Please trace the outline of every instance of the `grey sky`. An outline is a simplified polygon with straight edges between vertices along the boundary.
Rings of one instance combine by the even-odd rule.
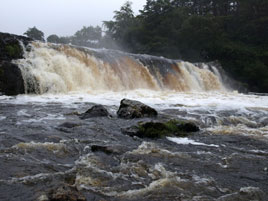
[[[112,11],[119,10],[126,0],[4,0],[1,2],[0,23],[0,32],[7,32],[21,35],[30,27],[36,26],[39,29],[44,32],[46,37],[51,34],[56,34],[62,36],[72,35],[84,26],[97,25],[102,26],[102,21],[111,20],[114,14]],[[132,0],[132,7],[136,15],[140,9],[142,9],[146,2],[146,0]]]

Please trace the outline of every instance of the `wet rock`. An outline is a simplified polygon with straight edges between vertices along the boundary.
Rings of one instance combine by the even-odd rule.
[[[101,105],[96,105],[92,107],[84,113],[80,115],[80,119],[86,119],[96,117],[111,117],[111,116],[105,107]]]
[[[6,95],[14,95],[21,94],[25,92],[23,78],[20,70],[18,66],[15,64],[5,61],[1,62],[0,63],[0,92],[4,93]]]
[[[123,133],[132,136],[137,136],[141,138],[158,138],[166,136],[179,136],[181,137],[186,136],[190,133],[199,131],[199,127],[194,124],[195,123],[189,122],[185,122],[174,120],[168,120],[170,121],[162,122],[156,122],[152,121],[148,122],[142,122],[138,124],[139,125],[123,129],[122,130]]]
[[[81,193],[74,187],[66,185],[65,185],[55,189],[51,190],[48,197],[49,197],[49,201],[86,201],[86,200],[85,196]]]
[[[0,93],[2,93],[6,95],[15,95],[25,93],[24,84],[24,83],[21,72],[19,68],[16,64],[12,63],[12,60],[20,59],[23,58],[23,53],[24,55],[23,49],[21,45],[21,43],[25,45],[26,47],[31,40],[32,39],[26,37],[5,33],[0,33]]]
[[[151,117],[156,117],[157,115],[157,111],[154,109],[138,101],[126,99],[122,99],[124,100],[121,100],[119,109],[117,112],[118,117],[123,118],[130,119],[134,118]]]
[[[180,131],[184,132],[188,132],[186,133],[191,132],[198,132],[200,130],[198,126],[192,122],[182,122],[178,124],[177,123],[177,127]]]
[[[122,147],[114,146],[106,146],[96,145],[92,145],[91,148],[92,152],[102,152],[108,154],[118,154],[122,153],[123,149],[122,151]]]
[[[0,33],[0,61],[10,61],[15,59],[19,59],[23,58],[23,50],[20,44],[20,42],[26,46],[27,45],[32,41],[32,39],[22,36],[15,35],[6,33]]]

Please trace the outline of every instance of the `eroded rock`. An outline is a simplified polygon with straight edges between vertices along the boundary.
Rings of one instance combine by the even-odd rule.
[[[0,63],[0,92],[4,93],[6,95],[14,95],[21,94],[25,92],[23,78],[20,70],[18,66],[15,64],[5,61],[1,62]]]
[[[84,113],[80,115],[80,119],[86,119],[96,117],[111,117],[111,116],[107,110],[103,105],[96,105],[92,107]]]
[[[156,117],[157,115],[157,111],[154,109],[138,101],[126,99],[122,99],[124,100],[121,100],[119,109],[117,112],[118,117],[123,118],[129,119],[147,117]]]

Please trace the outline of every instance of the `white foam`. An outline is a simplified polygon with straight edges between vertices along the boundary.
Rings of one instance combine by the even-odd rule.
[[[184,138],[172,137],[167,137],[167,139],[178,144],[189,145],[189,144],[194,145],[204,146],[215,147],[219,147],[219,145],[212,144],[208,144],[197,142],[188,138]]]
[[[31,116],[28,112],[27,114],[27,110],[23,109],[21,110],[20,110],[17,112],[17,116],[21,116],[30,117]]]
[[[256,108],[268,112],[268,96],[259,96],[245,95],[236,93],[210,92],[191,92],[187,93],[185,92],[163,91],[157,91],[141,89],[137,90],[114,92],[97,90],[93,92],[72,92],[65,94],[54,94],[32,95],[20,95],[13,99],[6,98],[0,99],[0,103],[26,104],[30,103],[37,104],[45,104],[60,103],[68,105],[74,103],[93,102],[106,105],[119,105],[121,99],[126,98],[138,100],[157,108],[161,109],[172,108],[184,107],[198,109],[202,109],[225,110],[240,109],[248,112],[248,108]]]
[[[45,117],[39,118],[38,119],[34,119],[22,120],[22,122],[29,123],[36,123],[44,121],[55,120],[62,120],[67,119],[61,115],[57,115],[49,114]]]
[[[0,116],[0,121],[4,120],[5,119],[7,118],[4,116]]]

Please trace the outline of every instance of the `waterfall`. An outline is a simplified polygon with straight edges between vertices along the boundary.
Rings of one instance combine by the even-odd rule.
[[[211,71],[207,68],[200,68],[191,63],[187,62],[146,55],[131,54],[113,50],[100,49],[102,50],[77,47],[66,45],[60,45],[32,42],[30,51],[25,51],[25,58],[15,61],[21,69],[24,80],[26,93],[67,93],[73,91],[93,92],[96,91],[119,91],[139,89],[184,91],[198,91],[225,90],[220,78],[218,71]]]

